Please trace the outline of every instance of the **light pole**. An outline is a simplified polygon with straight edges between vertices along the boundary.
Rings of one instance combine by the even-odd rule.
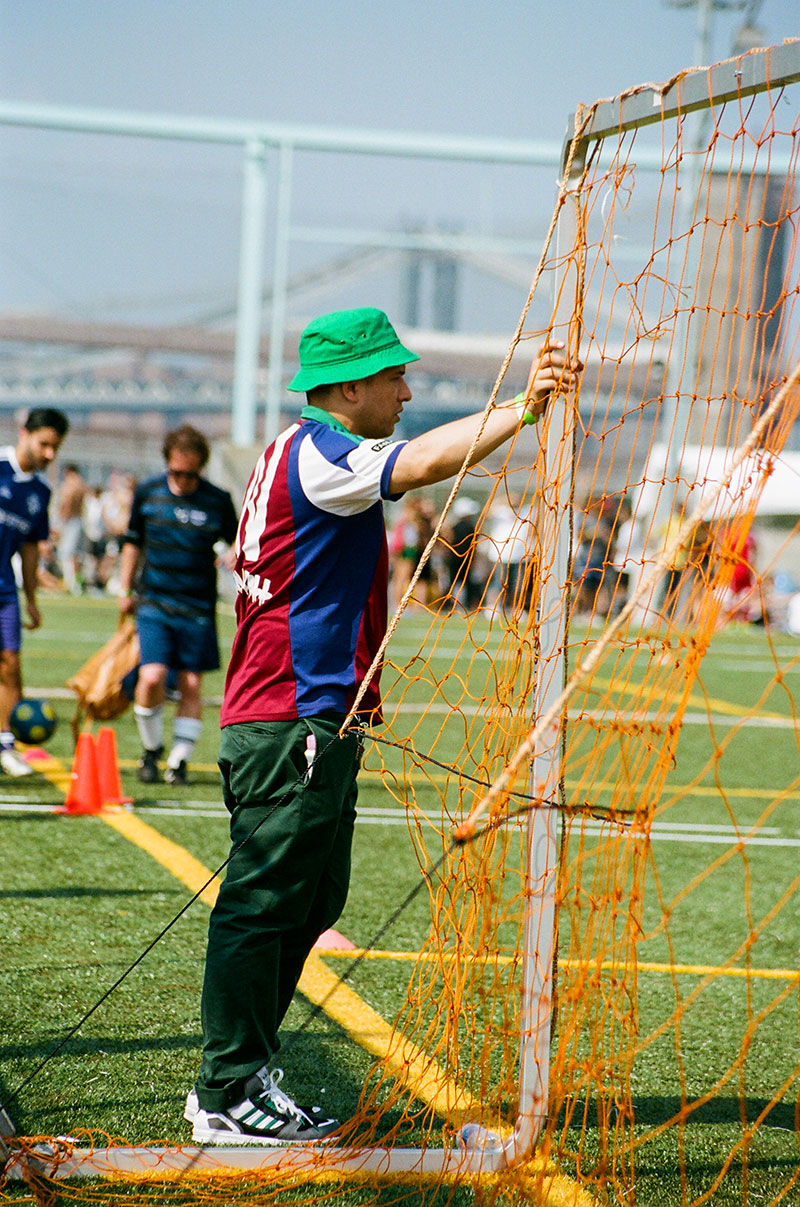
[[[662,413],[659,420],[659,438],[664,450],[664,487],[659,493],[651,520],[651,532],[657,535],[667,530],[671,515],[679,505],[678,486],[684,445],[697,439],[692,419],[700,368],[700,351],[696,324],[691,323],[689,300],[682,303],[678,301],[663,390]],[[684,116],[685,165],[677,205],[677,229],[686,234],[686,253],[682,277],[690,290],[700,268],[700,250],[697,238],[692,239],[692,229],[703,173],[703,150],[711,117],[710,107]],[[697,9],[697,30],[694,55],[696,67],[707,67],[712,56],[713,17],[715,10],[744,9],[753,0],[663,0],[670,8]]]
[[[763,0],[663,0],[668,6],[686,9],[697,8],[697,39],[695,45],[696,66],[707,66],[711,53],[713,18],[714,11],[733,10],[744,11],[744,17],[741,25],[734,31],[731,48],[733,54],[740,54],[764,44],[765,38],[764,32],[756,25],[756,19]]]
[[[694,434],[692,430],[691,399],[696,390],[700,367],[697,325],[690,322],[689,307],[679,308],[673,342],[673,352],[678,354],[670,358],[665,392],[668,397],[674,394],[676,401],[676,420],[674,425],[664,423],[664,442],[670,450],[667,456],[667,471],[677,471],[678,452],[674,447],[674,434],[679,431]],[[683,280],[694,281],[700,268],[700,250],[697,239],[692,240],[691,231],[703,174],[703,152],[706,145],[712,114],[711,107],[686,115],[684,145],[687,151],[685,176],[678,200],[678,229],[687,232],[687,254]],[[744,12],[744,20],[733,36],[733,51],[763,34],[754,24],[762,0],[664,0],[671,7],[697,10],[696,66],[707,67],[712,56],[713,16],[715,11],[733,10]],[[681,385],[681,378],[686,372],[690,377]]]

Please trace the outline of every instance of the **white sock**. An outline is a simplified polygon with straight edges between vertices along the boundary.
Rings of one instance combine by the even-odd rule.
[[[163,746],[163,710],[162,706],[150,708],[134,703],[134,713],[141,740],[145,750],[152,751],[156,750]]]
[[[0,731],[0,749],[15,749],[15,739],[13,733],[9,731]]]
[[[173,725],[173,745],[167,760],[168,766],[174,769],[183,761],[188,762],[202,730],[202,719],[180,716],[175,717]]]

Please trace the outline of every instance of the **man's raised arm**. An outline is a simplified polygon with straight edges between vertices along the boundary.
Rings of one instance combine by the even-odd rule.
[[[477,464],[511,437],[519,426],[524,412],[537,418],[542,414],[552,393],[557,390],[564,392],[571,388],[581,367],[577,362],[568,362],[562,350],[564,344],[555,342],[543,345],[532,364],[527,388],[523,396],[497,404],[488,415],[480,438],[470,459],[469,465]],[[482,412],[442,425],[409,441],[398,455],[391,474],[390,485],[393,495],[433,484],[455,475],[461,467],[483,419]]]

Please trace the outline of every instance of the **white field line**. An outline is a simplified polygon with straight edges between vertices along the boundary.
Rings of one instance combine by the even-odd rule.
[[[741,641],[719,642],[717,646],[713,646],[705,657],[710,658],[724,658],[726,654],[733,652],[738,656],[738,652],[764,655],[765,641],[750,641],[744,635]],[[391,641],[386,653],[395,654],[402,658],[420,655],[420,645],[407,640],[408,633]],[[778,654],[788,658],[795,658],[800,652],[800,641],[793,642],[790,636],[788,640],[772,642],[769,648]],[[449,654],[461,653],[465,647],[469,647],[469,640],[465,633],[465,641],[448,645],[443,641],[434,649],[433,653],[444,651]],[[586,639],[585,631],[572,624],[571,629],[574,645],[579,645]],[[487,621],[485,629],[490,630],[492,625]],[[422,645],[422,652],[425,652],[425,641]],[[621,639],[621,645],[625,646],[625,639]],[[499,640],[505,635],[502,631]]]
[[[800,837],[785,835],[776,827],[760,827],[756,833],[725,825],[657,822],[650,829],[650,840],[697,844],[792,847],[800,847]],[[222,804],[215,806],[206,801],[185,801],[172,803],[163,802],[135,810],[142,816],[193,817],[225,818],[229,815]],[[402,809],[365,808],[358,809],[358,820],[361,825],[396,826],[408,827],[409,819]],[[633,837],[641,834],[613,823],[586,819],[581,826],[581,833],[595,835]],[[0,797],[0,813],[53,813],[53,804],[24,803],[21,798]],[[420,819],[437,828],[442,824],[440,814],[418,810],[411,815],[411,820]],[[524,823],[516,819],[509,825],[518,826]]]
[[[725,715],[689,712],[682,717],[682,724],[708,725],[710,720],[719,727],[733,727],[737,725],[760,728],[794,729],[800,724],[790,717]],[[442,702],[414,702],[406,699],[400,706],[399,711],[401,716],[444,715],[451,712],[459,716],[473,717],[481,715],[492,705],[490,701],[483,707],[473,704],[453,705]],[[616,710],[615,717],[631,722],[664,721],[664,714],[656,711],[640,712]],[[29,693],[32,697],[54,700],[64,699],[75,700],[75,694],[66,688],[32,688]],[[601,721],[607,714],[600,710],[570,710],[568,715],[573,721],[582,717]],[[204,702],[209,706],[219,706],[222,702],[222,697],[204,696]],[[384,701],[384,712],[388,717],[395,706],[391,698]]]
[[[719,659],[730,658],[765,658],[765,644],[743,643],[741,645],[712,648],[704,657],[716,666]],[[471,651],[471,643],[466,639],[462,644],[439,644],[427,654],[432,657],[455,657]],[[392,642],[389,647],[387,653],[389,660],[416,657],[420,657],[420,646],[402,642]],[[775,644],[769,647],[777,659],[785,658],[788,662],[800,656],[800,641],[795,644]],[[474,652],[482,655],[491,656],[491,650],[487,647],[479,646]],[[423,645],[422,654],[426,653]]]
[[[708,726],[710,721],[718,727],[737,726],[763,728],[796,729],[800,723],[791,717],[727,715],[701,712],[685,712],[680,723]],[[452,712],[461,716],[477,716],[492,706],[493,702],[488,702],[484,709],[474,705],[453,706],[442,702],[418,703],[405,700],[400,708],[400,715],[422,715],[431,714],[440,715]],[[614,712],[614,718],[633,723],[652,722],[664,723],[665,713],[654,710],[643,712],[620,710]],[[574,721],[583,718],[601,721],[611,713],[602,709],[569,710],[568,717]],[[392,700],[385,702],[385,713],[389,714],[392,707]]]
[[[745,657],[740,660],[725,660],[715,665],[715,669],[721,669],[728,673],[761,674],[766,672],[772,676],[776,675],[780,670],[782,674],[788,673],[785,668],[773,662],[754,658],[749,660]],[[800,666],[792,665],[788,672],[800,675]]]
[[[750,845],[800,847],[800,837],[784,836],[777,827],[760,827],[757,833],[723,825],[691,823],[670,823],[658,822],[650,827],[650,840],[724,845]],[[408,821],[404,812],[398,810],[358,809],[359,821],[371,824],[392,825],[407,825]],[[632,837],[641,835],[640,831],[636,832],[616,824],[586,819],[580,826],[580,833],[596,835]],[[439,826],[441,820],[439,815],[420,811],[413,814],[413,818],[420,817]],[[520,826],[524,823],[518,820],[508,823],[513,826]]]

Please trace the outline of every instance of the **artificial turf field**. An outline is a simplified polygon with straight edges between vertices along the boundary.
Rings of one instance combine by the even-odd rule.
[[[640,1033],[655,1036],[636,1057],[632,1087],[638,1133],[645,1135],[680,1109],[681,1075],[689,1101],[704,1099],[683,1123],[641,1145],[636,1156],[636,1204],[688,1203],[708,1190],[727,1159],[730,1166],[711,1199],[712,1203],[773,1202],[798,1168],[797,1102],[799,891],[798,742],[792,718],[800,641],[735,625],[716,636],[688,711],[670,784],[693,784],[692,792],[656,817],[645,903],[645,940],[638,945]],[[38,1068],[49,1052],[176,916],[192,893],[175,876],[98,817],[65,817],[52,811],[64,795],[39,775],[0,783],[3,932],[0,1094],[20,1134],[57,1135],[88,1128],[135,1143],[190,1141],[190,1127],[182,1119],[183,1098],[195,1075],[199,1051],[199,1000],[208,909],[197,901],[57,1054]],[[368,755],[361,786],[350,901],[337,927],[358,947],[368,945],[421,875],[400,808],[385,793]],[[188,789],[139,785],[134,772],[139,743],[130,711],[115,724],[124,788],[135,799],[134,814],[213,871],[227,855],[227,822],[216,775],[216,710],[210,706]],[[44,628],[26,637],[23,661],[26,685],[33,694],[49,694],[62,720],[47,751],[70,766],[72,701],[59,695],[67,678],[113,630],[117,615],[110,601],[44,596]],[[319,1101],[342,1118],[353,1108],[372,1060],[338,1026],[299,999],[287,1019],[286,1083],[300,1100]],[[411,962],[388,956],[359,964],[349,984],[390,1022],[405,997]],[[400,956],[418,950],[428,930],[428,894],[422,892],[381,937],[379,948]],[[392,648],[400,655],[418,646],[425,622],[412,612],[399,628]],[[676,1044],[673,1031],[655,1035],[677,995],[693,999]],[[736,1056],[748,1023],[765,1011],[764,1022],[750,1029],[743,1074],[713,1089]],[[730,737],[732,723],[758,701],[760,716]],[[206,677],[207,698],[220,698],[222,673]],[[228,612],[219,619],[223,651],[229,642],[233,620]],[[720,755],[710,764],[709,716]],[[28,1192],[10,1182],[5,1192],[15,1200]],[[669,930],[658,926],[665,903],[669,904]],[[763,811],[778,793],[781,797],[766,820]],[[761,817],[757,834],[740,841]]]

